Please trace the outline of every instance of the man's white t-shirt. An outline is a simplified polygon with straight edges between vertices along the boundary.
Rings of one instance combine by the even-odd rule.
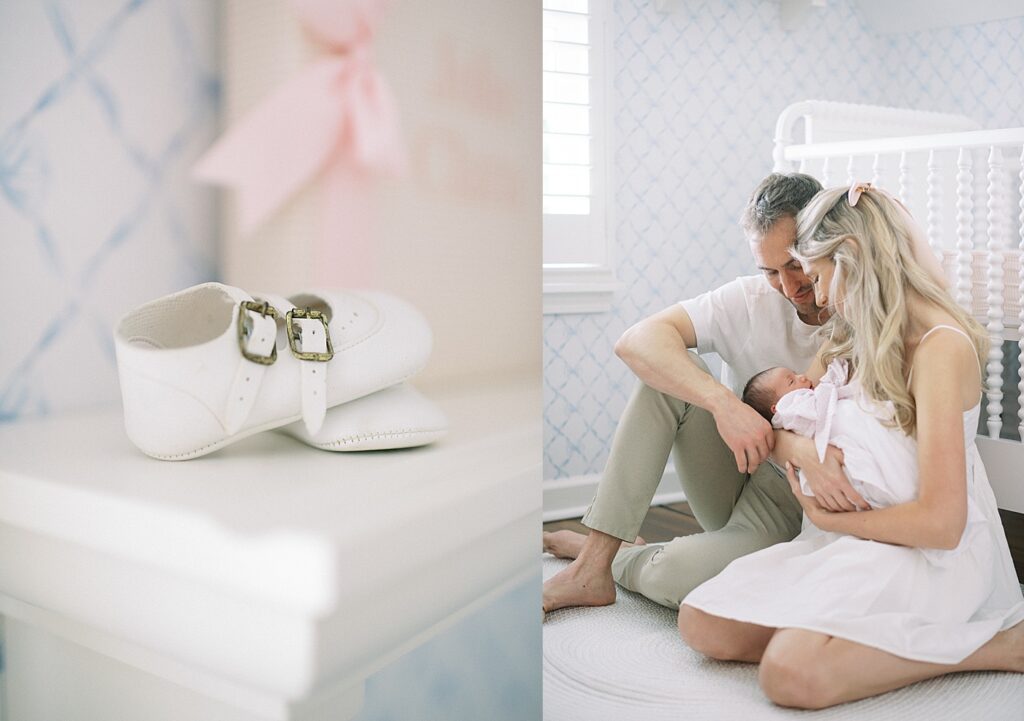
[[[723,360],[722,382],[739,396],[750,377],[764,369],[775,366],[783,366],[802,373],[809,367],[824,338],[820,327],[806,324],[800,320],[793,305],[778,291],[772,288],[762,274],[740,277],[718,288],[681,303],[691,319],[696,335],[698,353],[716,352]]]

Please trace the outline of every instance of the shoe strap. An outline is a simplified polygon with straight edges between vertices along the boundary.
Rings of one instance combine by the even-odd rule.
[[[255,403],[259,393],[268,365],[261,364],[242,356],[229,390],[225,418],[226,431],[230,434],[236,433],[244,424]],[[243,322],[246,318],[252,321],[252,329],[244,343],[251,354],[262,356],[270,356],[276,352],[277,337],[278,333],[277,320],[270,314],[264,315],[257,311],[245,310],[244,315],[236,309],[234,321],[235,331],[239,332],[237,324]]]
[[[322,361],[298,359],[301,377],[301,397],[302,415],[305,426],[310,433],[317,433],[323,425],[327,408],[327,364]],[[293,317],[291,322],[300,329],[301,343],[301,351],[305,353],[325,353],[328,349],[327,337],[325,333],[325,324],[318,319]],[[283,317],[297,307],[286,298],[271,294],[260,295],[278,308]],[[290,347],[286,346],[281,352],[291,354]]]

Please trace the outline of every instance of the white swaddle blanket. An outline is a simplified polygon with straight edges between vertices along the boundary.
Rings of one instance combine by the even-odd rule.
[[[784,395],[777,403],[771,425],[813,438],[819,459],[823,462],[828,444],[838,447],[844,453],[844,468],[854,489],[875,509],[913,500],[917,496],[918,478],[916,443],[897,426],[888,426],[884,424],[895,417],[891,402],[877,403],[863,395],[856,380],[849,380],[847,362],[837,358],[830,363],[823,377],[813,389],[798,389]],[[801,488],[805,495],[812,495],[802,470],[799,474]]]

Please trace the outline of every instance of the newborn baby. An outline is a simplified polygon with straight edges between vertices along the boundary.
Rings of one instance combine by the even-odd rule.
[[[824,376],[815,384],[804,376],[784,367],[770,368],[752,377],[744,390],[743,399],[776,427],[792,431],[814,440],[819,460],[823,461],[828,444],[843,450],[845,471],[853,488],[875,509],[913,500],[917,496],[918,478],[915,441],[894,425],[888,426],[883,422],[893,418],[893,404],[873,402],[861,393],[856,381],[849,381],[847,362],[837,359],[830,363]],[[802,470],[799,474],[801,488],[805,495],[812,495]]]

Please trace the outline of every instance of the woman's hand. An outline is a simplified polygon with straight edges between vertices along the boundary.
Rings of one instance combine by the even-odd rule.
[[[797,499],[809,521],[821,530],[826,531],[834,530],[831,526],[830,521],[836,514],[827,508],[814,496],[805,495],[801,489],[796,469],[791,462],[786,461],[786,472],[792,492]]]
[[[843,452],[830,444],[827,448],[824,463],[818,463],[816,457],[799,466],[805,475],[810,490],[821,505],[826,509],[834,512],[864,510],[870,510],[870,506],[864,499],[851,485],[843,469]]]

